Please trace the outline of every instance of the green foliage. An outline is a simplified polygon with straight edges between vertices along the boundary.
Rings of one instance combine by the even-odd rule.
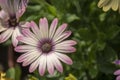
[[[6,71],[6,77],[14,80],[20,80],[21,74],[21,70],[19,66],[15,66],[15,68],[12,68],[8,69],[7,73]]]
[[[51,21],[52,19],[56,17],[59,18],[60,24],[65,22],[70,24],[69,25],[68,27],[72,32],[73,30],[73,35],[70,37],[78,42],[78,43],[76,46],[77,50],[75,53],[70,55],[72,58],[74,62],[75,63],[71,66],[65,65],[64,68],[64,73],[62,74],[56,73],[57,76],[52,78],[52,76],[51,75],[50,79],[46,76],[43,78],[42,76],[42,80],[62,80],[70,73],[71,73],[76,76],[77,79],[80,80],[98,80],[99,76],[101,79],[99,80],[103,80],[103,78],[105,78],[107,80],[113,80],[113,77],[109,77],[107,76],[111,76],[116,68],[114,64],[112,63],[117,57],[118,51],[120,51],[119,48],[114,47],[119,45],[117,44],[120,44],[118,37],[120,36],[119,31],[120,33],[119,20],[119,14],[116,12],[108,11],[110,12],[105,13],[100,9],[97,6],[98,0],[52,0],[31,0],[31,1],[29,4],[28,9],[24,16],[23,17],[23,21],[24,19],[27,21],[33,20],[37,21],[42,17],[46,17]],[[104,74],[106,77],[103,77]]]

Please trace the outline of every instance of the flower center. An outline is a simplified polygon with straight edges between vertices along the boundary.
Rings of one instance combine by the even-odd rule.
[[[8,21],[9,25],[13,27],[16,27],[18,24],[16,17],[11,17]]]
[[[45,43],[41,46],[41,50],[45,53],[47,53],[51,51],[52,49],[52,45],[49,43]]]

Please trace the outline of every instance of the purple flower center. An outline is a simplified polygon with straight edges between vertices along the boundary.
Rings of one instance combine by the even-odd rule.
[[[52,45],[49,43],[44,43],[41,47],[42,52],[47,53],[51,51],[52,49]]]
[[[16,27],[18,24],[16,17],[12,17],[8,20],[9,26]]]
[[[44,53],[48,53],[52,51],[53,51],[53,47],[54,49],[52,40],[46,39],[44,39],[40,41],[39,45],[38,45],[40,50]]]

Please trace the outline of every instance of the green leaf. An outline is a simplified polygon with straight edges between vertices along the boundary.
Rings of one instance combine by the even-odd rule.
[[[66,15],[67,19],[68,24],[69,23],[74,21],[75,20],[79,20],[80,18],[74,14],[68,14]]]
[[[16,72],[15,74],[15,68],[11,68],[7,70],[9,71],[6,72],[6,77],[10,78],[14,80],[15,80],[15,76]]]
[[[6,71],[6,77],[9,78],[13,79],[14,80],[20,80],[21,72],[21,70],[19,66],[15,66],[15,68],[12,68],[8,69],[7,73]]]
[[[98,67],[100,71],[106,73],[106,74],[113,73],[114,72],[116,68],[114,64],[112,63],[116,58],[116,53],[115,52],[111,47],[107,46],[106,47],[103,51],[99,52],[95,55],[97,55],[97,61]]]
[[[106,34],[109,39],[112,39],[118,35],[120,31],[120,27],[115,25],[114,26],[110,26],[108,29]]]

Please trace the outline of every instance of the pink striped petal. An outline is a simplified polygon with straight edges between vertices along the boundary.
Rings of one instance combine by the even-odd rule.
[[[16,7],[15,11],[16,10],[15,12],[16,12],[16,16],[18,20],[23,14],[25,12],[27,6],[28,0],[21,0],[21,3],[20,0],[19,1],[20,3],[18,4],[18,0],[14,0],[14,7]],[[18,6],[19,5],[19,6]]]
[[[46,63],[47,58],[46,60],[47,56],[43,54],[42,56],[41,54],[41,57],[39,65],[39,72],[42,77],[45,73],[46,67],[46,65],[47,61]]]
[[[40,19],[39,23],[40,31],[42,35],[42,38],[44,38],[48,37],[48,22],[46,18],[42,18],[44,19]]]
[[[39,41],[38,40],[36,37],[36,35],[35,35],[28,29],[23,29],[22,32],[26,37],[29,37],[35,40],[35,41]]]
[[[19,23],[22,28],[30,28],[31,27],[31,23],[29,22],[21,22]]]
[[[7,11],[8,9],[7,10],[8,4],[8,0],[0,0],[0,6],[3,10]]]
[[[50,27],[49,34],[49,38],[52,38],[54,35],[57,27],[58,21],[58,19],[56,17],[52,22]]]
[[[65,63],[71,65],[73,64],[72,60],[66,55],[61,53],[56,53],[58,52],[55,53],[58,58]]]
[[[40,54],[36,51],[33,52],[34,56],[33,54],[31,57],[24,59],[24,61],[22,65],[25,66],[29,65],[30,64],[37,59],[38,59],[39,56],[40,58]]]
[[[47,57],[47,67],[48,71],[52,76],[54,73],[54,66],[52,60],[53,62],[53,55],[52,54],[48,54]]]
[[[34,51],[30,50],[30,51],[23,54],[17,59],[17,62],[23,62],[27,60],[32,57],[34,56],[32,55],[40,56],[42,54],[40,52],[36,51]]]
[[[53,55],[53,60],[52,61],[55,67],[58,71],[62,73],[63,71],[63,67],[61,63],[58,59],[56,55]]]
[[[55,46],[55,50],[56,52],[67,53],[71,53],[76,51],[76,48],[72,47],[61,46],[57,46],[56,48]]]
[[[58,28],[55,33],[53,38],[55,39],[59,37],[65,30],[67,28],[67,24],[63,23],[65,24],[63,24],[59,27]]]
[[[118,71],[117,69],[114,73],[114,75],[120,75],[120,68]]]
[[[38,41],[37,43],[34,39],[26,37],[20,36],[17,37],[18,41],[19,41],[29,45],[36,46],[38,45]]]
[[[0,43],[2,43],[8,40],[11,36],[14,30],[13,28],[10,28],[6,30],[6,31],[2,33],[0,39]]]
[[[13,33],[12,38],[12,42],[14,47],[16,47],[18,43],[17,36],[21,36],[22,34],[20,32],[18,27],[16,27]]]
[[[30,25],[33,32],[37,37],[38,39],[41,38],[41,34],[37,25],[34,21],[31,21]]]
[[[7,13],[3,10],[1,10],[0,13],[0,19],[4,20],[5,21],[9,19],[7,18],[9,18]]]
[[[19,57],[18,56],[17,62],[19,62],[19,63],[24,61],[24,59],[29,58],[31,55],[33,55],[33,53],[29,52],[27,52],[23,54]],[[29,56],[29,57],[28,57],[28,56]]]
[[[120,80],[120,76],[117,76],[116,80]]]
[[[58,43],[62,41],[70,36],[72,32],[71,31],[67,31],[65,32],[58,37],[54,38],[55,43]]]
[[[56,46],[60,46],[64,47],[76,45],[78,43],[76,41],[72,40],[68,40],[64,41],[55,45]]]
[[[35,71],[35,70],[39,65],[41,57],[40,59],[40,57],[30,65],[29,71],[30,73],[34,71]]]
[[[20,45],[14,48],[16,49],[13,49],[17,52],[27,52],[31,50],[36,50],[37,51],[36,47],[28,45]]]

